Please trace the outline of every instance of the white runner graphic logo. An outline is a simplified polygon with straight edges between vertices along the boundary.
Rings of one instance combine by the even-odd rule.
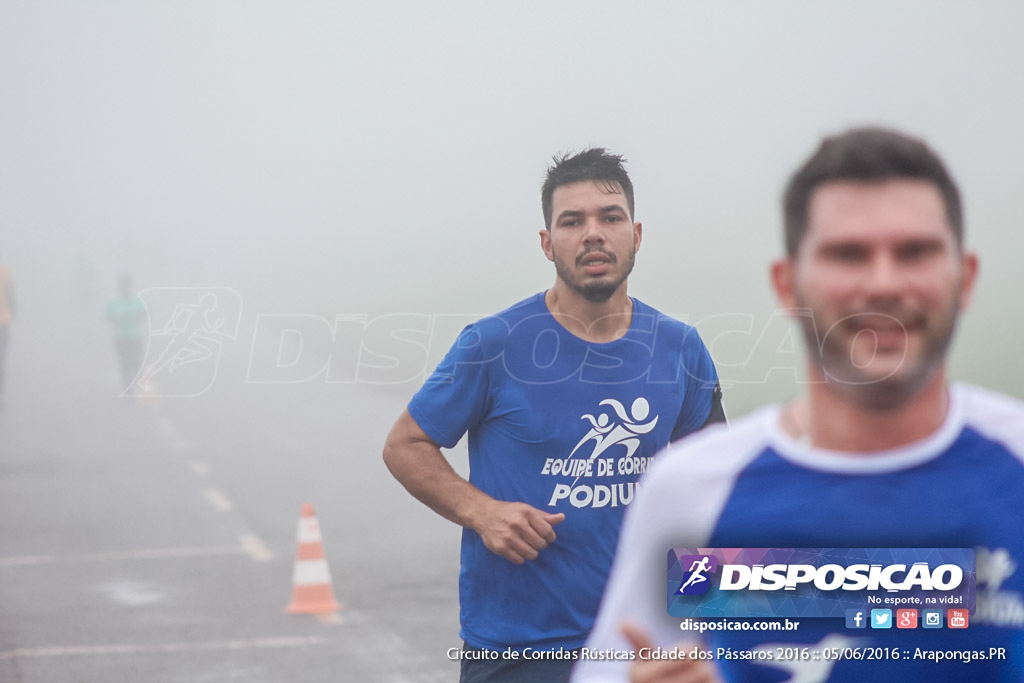
[[[217,374],[224,344],[237,338],[242,309],[242,297],[236,290],[222,287],[199,288],[195,287],[150,288],[138,293],[146,307],[151,326],[145,358],[134,382],[122,395],[129,396],[193,397],[202,394],[211,387]]]
[[[632,456],[641,443],[637,437],[653,430],[658,421],[658,416],[646,423],[639,423],[648,417],[650,410],[648,401],[641,396],[633,402],[629,414],[621,403],[614,399],[603,399],[598,405],[610,405],[622,423],[618,424],[610,420],[609,415],[603,411],[596,419],[593,415],[585,414],[581,418],[589,421],[593,426],[574,448],[569,457],[573,457],[578,449],[584,444],[592,440],[597,443],[589,459],[594,459],[611,446],[619,443],[627,448],[626,458]]]
[[[1024,596],[1018,591],[1002,590],[1003,583],[1017,571],[1017,562],[1005,548],[990,549],[983,547],[976,548],[976,575],[977,579],[976,612],[971,622],[978,624],[983,623],[1001,627],[1018,628],[1024,625]]]
[[[639,447],[640,443],[638,436],[648,433],[654,429],[658,421],[657,415],[648,423],[641,423],[650,413],[649,401],[639,396],[632,404],[628,413],[622,403],[614,399],[605,399],[600,402],[598,406],[610,406],[621,421],[621,425],[611,420],[607,412],[602,412],[596,418],[590,414],[585,414],[580,418],[589,421],[592,427],[573,449],[568,458],[573,458],[578,450],[588,441],[595,441],[595,447],[588,459],[593,460],[613,445],[620,444],[626,448],[626,458],[631,457]],[[573,483],[579,480],[578,476]]]
[[[557,483],[548,502],[548,506],[556,506],[560,501],[567,500],[573,507],[616,507],[628,505],[632,501],[637,485],[636,480],[646,469],[653,457],[636,455],[641,443],[641,437],[652,432],[659,421],[659,415],[651,416],[651,406],[645,397],[637,397],[627,409],[620,401],[610,398],[600,401],[599,406],[606,408],[593,414],[583,414],[580,419],[589,422],[590,428],[565,458],[546,458],[540,474],[546,476],[573,478],[571,483]],[[609,450],[617,444],[626,449],[615,458]],[[594,446],[588,455],[584,445],[592,442]],[[623,475],[635,477],[633,481],[622,481]],[[590,481],[586,484],[577,485],[582,477]]]

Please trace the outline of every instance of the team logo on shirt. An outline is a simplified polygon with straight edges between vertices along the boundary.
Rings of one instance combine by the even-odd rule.
[[[540,473],[547,476],[572,477],[571,482],[555,484],[548,505],[555,506],[561,501],[567,500],[575,507],[616,507],[629,504],[634,497],[636,482],[581,484],[580,479],[620,478],[625,475],[638,476],[645,471],[653,457],[636,455],[643,437],[653,431],[658,424],[659,415],[652,415],[649,400],[639,396],[627,407],[617,399],[609,398],[600,401],[594,414],[586,413],[579,418],[590,426],[565,458],[547,458]]]
[[[592,427],[577,444],[569,455],[571,459],[584,444],[594,440],[595,446],[589,457],[590,461],[598,457],[610,447],[619,444],[626,448],[625,457],[631,457],[640,446],[639,436],[647,434],[654,429],[658,421],[657,414],[649,422],[642,422],[649,417],[650,411],[649,401],[639,396],[632,404],[628,412],[618,400],[609,398],[601,401],[598,406],[609,406],[614,412],[619,422],[612,420],[607,412],[600,412],[597,417],[586,413],[579,419],[588,421]]]
[[[991,549],[980,547],[975,549],[977,561],[977,613],[974,618],[974,622],[1003,627],[1019,627],[1024,626],[1024,598],[1019,591],[1002,590],[1003,583],[1017,572],[1017,562],[1005,548]]]

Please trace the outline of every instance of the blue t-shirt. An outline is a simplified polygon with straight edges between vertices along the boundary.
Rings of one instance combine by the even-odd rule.
[[[901,448],[871,454],[841,453],[816,449],[793,440],[778,427],[779,408],[766,408],[733,424],[729,430],[710,429],[661,455],[628,517],[599,619],[588,648],[630,649],[617,629],[624,618],[642,624],[662,647],[671,647],[687,635],[667,613],[665,555],[673,547],[730,548],[974,548],[977,562],[976,610],[965,629],[849,629],[842,618],[800,618],[797,631],[707,631],[707,649],[725,648],[739,653],[766,650],[774,655],[787,645],[821,651],[827,648],[897,648],[899,659],[830,661],[823,658],[787,658],[764,661],[720,658],[715,661],[727,681],[833,683],[872,681],[1018,681],[1024,680],[1024,520],[1024,404],[974,387],[953,386],[949,413],[943,426],[928,438]],[[573,682],[626,681],[627,663],[588,662],[577,667]],[[952,657],[974,652],[998,655],[990,659],[933,661],[928,652]]]
[[[492,649],[517,648],[551,649],[580,647],[591,629],[610,566],[625,506],[633,500],[638,480],[657,451],[670,442],[700,428],[708,417],[718,377],[709,354],[695,330],[634,299],[631,326],[623,338],[607,343],[589,343],[571,334],[550,315],[542,292],[498,314],[468,326],[431,377],[409,403],[409,413],[429,437],[450,449],[469,432],[470,482],[497,500],[524,502],[544,511],[566,514],[566,520],[554,528],[558,538],[535,559],[518,566],[487,549],[475,531],[463,530],[460,581],[461,637],[472,646]]]

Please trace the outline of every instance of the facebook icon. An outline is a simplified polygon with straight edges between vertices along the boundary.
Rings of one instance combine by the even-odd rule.
[[[865,610],[861,609],[846,609],[846,628],[866,628],[866,621]]]

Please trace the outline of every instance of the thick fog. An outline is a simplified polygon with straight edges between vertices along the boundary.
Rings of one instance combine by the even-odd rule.
[[[767,262],[781,252],[779,194],[788,174],[825,133],[864,123],[891,125],[925,137],[947,160],[965,193],[968,245],[981,251],[981,283],[955,345],[953,376],[1023,396],[1024,282],[1018,256],[1024,251],[1024,137],[1023,6],[1013,2],[704,2],[350,3],[324,2],[8,2],[0,4],[0,256],[13,275],[18,305],[8,362],[23,368],[48,362],[19,335],[18,324],[50,330],[71,344],[86,320],[106,335],[103,310],[122,274],[131,274],[136,290],[216,291],[233,311],[221,337],[226,351],[250,356],[248,379],[330,382],[328,374],[286,372],[291,361],[317,369],[339,352],[337,319],[362,321],[349,341],[363,348],[362,361],[334,360],[336,376],[411,394],[463,324],[550,286],[555,274],[539,249],[539,187],[551,155],[599,144],[626,156],[645,237],[630,284],[631,294],[699,326],[717,359],[733,415],[798,392],[799,346],[778,317],[767,284]],[[307,333],[303,349],[284,348]]]
[[[540,187],[552,155],[600,145],[626,157],[644,233],[629,294],[697,326],[717,363],[730,419],[802,391],[803,342],[769,290],[769,262],[782,254],[780,194],[790,174],[826,134],[864,123],[896,127],[925,138],[947,161],[964,193],[968,247],[981,252],[981,277],[954,344],[951,376],[1024,398],[1024,192],[1024,3],[950,0],[573,2],[188,0],[0,0],[0,261],[11,273],[15,296],[0,407],[0,679],[34,683],[69,680],[135,683],[144,670],[151,681],[368,681],[439,683],[456,675],[460,529],[416,501],[390,475],[379,456],[389,428],[464,325],[550,287],[556,274],[540,249]],[[315,506],[341,612],[313,618],[283,614],[297,576],[296,521],[305,502]],[[125,275],[145,305],[109,308]],[[467,471],[466,448],[449,454],[458,472]]]

